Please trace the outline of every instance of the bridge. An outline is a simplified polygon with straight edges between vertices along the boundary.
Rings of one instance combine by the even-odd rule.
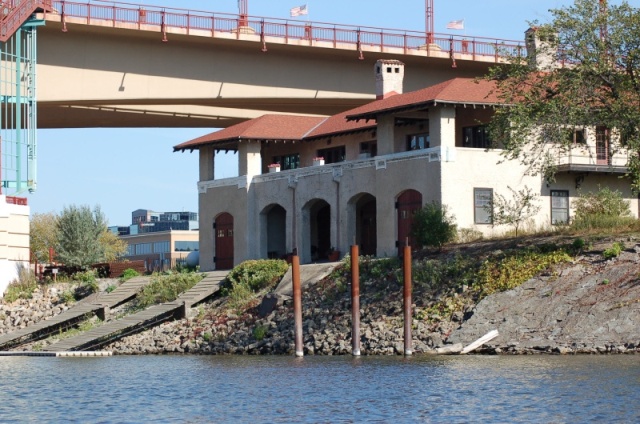
[[[406,90],[414,90],[455,76],[478,76],[507,54],[522,54],[525,50],[520,42],[476,37],[464,37],[436,34],[426,43],[425,33],[225,14],[114,3],[103,4],[69,1],[53,1],[50,11],[45,10],[37,16],[47,23],[38,29],[38,128],[98,127],[226,127],[268,112],[330,115],[369,101],[374,97],[372,71],[375,59],[396,58],[407,64]]]
[[[1,93],[3,115],[0,124],[4,161],[2,186],[19,192],[35,188],[36,128],[141,127],[227,127],[268,112],[319,115],[332,115],[374,99],[373,66],[377,59],[399,59],[406,63],[405,90],[415,90],[455,76],[472,77],[484,74],[490,65],[503,61],[507,56],[525,54],[523,43],[516,41],[332,24],[137,5],[127,3],[54,0],[12,0],[1,2],[0,35],[4,86],[12,87]],[[24,65],[14,54],[25,56]]]

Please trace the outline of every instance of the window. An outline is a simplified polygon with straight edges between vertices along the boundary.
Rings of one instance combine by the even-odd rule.
[[[199,249],[199,242],[197,241],[176,241],[175,244],[175,251],[198,251]],[[224,230],[220,230],[223,231],[224,233]]]
[[[346,153],[345,146],[340,146],[338,147],[323,149],[318,150],[317,155],[319,157],[323,157],[326,164],[341,162],[345,160]]]
[[[430,147],[430,138],[428,133],[420,133],[422,134],[407,135],[407,151],[426,149]]]
[[[127,256],[131,256],[135,255],[135,245],[133,244],[129,244],[127,250]]]
[[[585,144],[586,140],[585,135],[585,130],[583,129],[565,129],[564,131],[566,140],[574,144]]]
[[[273,157],[272,163],[277,163],[281,165],[281,170],[285,170],[296,169],[300,167],[300,163],[299,154],[298,153],[294,154],[278,156]]]
[[[142,243],[140,244],[136,244],[135,247],[135,255],[151,254],[152,243]]]
[[[153,249],[154,253],[167,253],[170,251],[169,246],[169,241],[165,241],[163,242],[154,242],[153,245]]]
[[[568,224],[569,220],[569,192],[566,190],[551,190],[551,221],[552,225],[557,225]]]
[[[474,188],[474,220],[475,224],[492,224],[492,210],[493,190],[490,188]]]
[[[373,157],[377,155],[377,142],[375,141],[366,141],[368,142],[364,142],[360,143],[360,152],[361,158],[366,157]]]
[[[462,127],[463,137],[463,147],[480,148],[488,148],[491,146],[491,142],[489,136],[488,130],[485,125],[478,125],[480,126]]]

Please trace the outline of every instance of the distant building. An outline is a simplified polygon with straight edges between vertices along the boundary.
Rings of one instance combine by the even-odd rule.
[[[144,209],[139,209],[132,212],[132,224],[129,228],[128,234],[135,234],[176,230],[197,230],[199,226],[198,223],[198,214],[194,212],[156,212]]]
[[[119,237],[123,240],[128,243],[128,249],[124,259],[129,260],[144,260],[149,271],[171,268],[175,266],[178,261],[185,260],[188,255],[194,251],[199,251],[199,235],[198,231],[181,230],[169,230],[146,233],[125,235]]]
[[[145,260],[148,270],[156,270],[174,267],[177,261],[186,259],[189,253],[199,250],[198,213],[185,211],[179,212],[157,212],[145,209],[138,209],[132,212],[131,226],[114,226],[109,229],[128,243],[128,250],[124,258],[128,260]]]

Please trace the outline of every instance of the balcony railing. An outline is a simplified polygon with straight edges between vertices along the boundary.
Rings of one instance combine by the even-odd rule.
[[[251,178],[250,184],[262,183],[282,180],[286,180],[289,185],[295,184],[299,179],[320,175],[330,175],[334,178],[340,178],[344,173],[358,169],[371,168],[378,170],[385,169],[392,164],[412,160],[424,160],[428,162],[451,162],[456,160],[456,148],[446,148],[436,147],[427,149],[396,153],[372,158],[361,159],[317,166],[312,166],[278,172],[256,175]],[[218,180],[202,181],[198,183],[199,193],[206,193],[208,189],[224,187],[232,187],[242,188],[247,186],[248,182],[247,176],[241,176]]]
[[[559,171],[575,171],[617,173],[627,173],[628,152],[619,152],[602,155],[597,155],[596,153],[586,149],[581,150],[571,150],[558,156],[557,165]]]
[[[66,18],[81,18],[87,25],[96,24],[114,26],[118,24],[129,24],[140,29],[162,32],[164,37],[173,31],[189,35],[193,33],[204,33],[211,38],[219,36],[227,38],[232,34],[239,38],[243,35],[255,35],[259,41],[288,43],[293,40],[298,44],[316,45],[321,43],[324,48],[328,43],[336,48],[363,49],[382,51],[390,49],[402,49],[405,53],[423,51],[427,56],[443,54],[457,54],[472,60],[497,61],[511,55],[525,56],[526,50],[523,43],[518,41],[481,37],[462,36],[446,34],[433,34],[429,37],[423,32],[360,26],[355,26],[317,22],[301,22],[284,19],[244,16],[230,14],[113,2],[102,4],[58,0],[53,2],[54,13],[60,15],[64,24]]]

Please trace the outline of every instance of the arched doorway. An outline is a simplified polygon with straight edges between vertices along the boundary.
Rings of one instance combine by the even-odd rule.
[[[406,190],[397,199],[398,238],[397,243],[399,256],[402,256],[403,250],[408,237],[410,246],[416,246],[415,240],[411,236],[411,227],[412,227],[414,212],[422,208],[422,195],[420,192],[413,190]]]
[[[377,230],[376,199],[373,195],[366,193],[362,193],[352,198],[349,203],[350,210],[349,215],[350,223],[356,223],[352,230],[350,230],[348,236],[352,240],[355,235],[355,240],[359,247],[360,254],[374,256],[377,254]]]
[[[234,265],[234,243],[233,239],[234,235],[233,222],[233,216],[228,213],[222,213],[215,218],[214,228],[215,234],[215,254],[214,261],[216,269],[231,269]]]
[[[272,259],[284,257],[287,253],[286,244],[286,210],[281,206],[276,203],[265,208],[261,215],[262,228],[263,252],[263,257],[266,252],[266,257]]]
[[[305,262],[312,262],[328,259],[329,252],[332,246],[331,241],[331,208],[327,201],[319,199],[315,199],[308,202],[303,209],[304,232],[307,236],[303,238],[303,252],[299,252]]]

